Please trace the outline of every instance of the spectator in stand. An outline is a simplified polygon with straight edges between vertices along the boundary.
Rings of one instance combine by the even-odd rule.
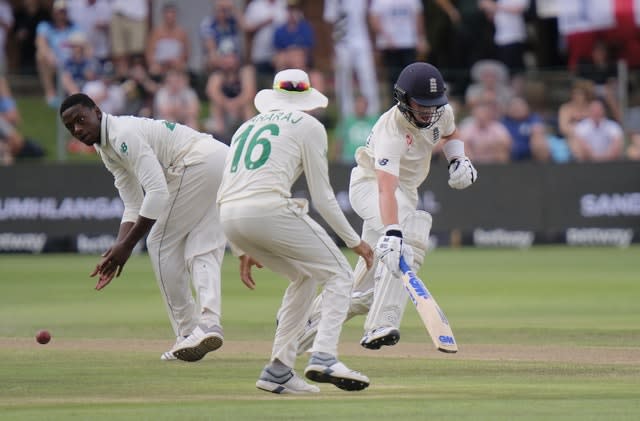
[[[0,116],[0,166],[13,164],[17,159],[26,158],[39,158],[44,156],[44,151],[36,142],[26,138],[10,123]]]
[[[384,93],[385,98],[392,98],[393,89],[400,73],[406,66],[417,60],[425,60],[429,49],[424,26],[423,6],[421,0],[372,0],[370,8],[370,22],[376,41],[376,49],[380,51],[383,67],[386,71],[387,87]]]
[[[484,101],[489,96],[495,97],[497,101],[498,112],[500,116],[504,113],[506,107],[513,94],[510,84],[509,72],[505,65],[499,61],[488,59],[477,61],[471,68],[471,76],[473,83],[466,88],[465,97],[465,102],[467,107],[471,109],[479,102]]]
[[[600,99],[594,99],[589,104],[589,110],[587,118],[577,123],[574,130],[574,135],[570,138],[569,143],[572,153],[576,160],[581,162],[592,161],[610,161],[621,159],[623,155],[624,141],[624,134],[621,126],[615,121],[607,117],[605,105]]]
[[[480,9],[478,0],[436,0],[426,2],[425,11],[428,22],[426,26],[427,38],[430,43],[429,62],[442,62],[439,67],[448,69],[447,81],[450,83],[448,91],[450,97],[454,95],[463,95],[470,81],[468,72],[464,70],[471,68],[473,64],[482,59],[495,56],[494,31],[493,23],[486,19],[485,13]]]
[[[127,75],[124,79],[121,85],[125,91],[126,99],[125,109],[123,113],[142,117],[152,117],[153,113],[153,106],[154,98],[160,86],[148,73],[145,66],[144,59],[140,56],[132,58],[132,63]],[[118,80],[117,72],[115,76]]]
[[[517,74],[523,72],[525,68],[524,60],[525,44],[527,40],[527,35],[525,19],[524,15],[530,4],[529,0],[479,0],[479,6],[484,12],[489,20],[494,23],[495,31],[494,40],[496,47],[498,59],[505,64],[512,74]]]
[[[214,2],[213,15],[205,17],[200,26],[200,36],[204,47],[205,67],[205,72],[210,73],[220,68],[220,62],[223,60],[221,52],[225,52],[234,51],[242,57],[243,52],[242,45],[242,36],[241,29],[242,19],[232,0],[217,0]]]
[[[547,130],[546,137],[551,162],[556,163],[565,163],[569,162],[573,159],[570,148],[566,139],[559,135],[559,128],[556,121],[550,121],[546,126]]]
[[[310,67],[312,60],[311,53],[315,43],[315,36],[313,28],[310,23],[304,16],[298,0],[287,0],[287,18],[285,23],[276,27],[273,42],[276,53],[273,60],[276,71],[282,70],[286,68],[294,68],[293,63],[301,64],[304,71]]]
[[[23,0],[15,10],[15,20],[13,32],[19,65],[19,72],[27,74],[35,74],[37,70],[36,61],[36,29],[39,23],[52,20],[48,9],[43,8],[38,0]]]
[[[313,68],[312,55],[312,50],[315,45],[315,34],[313,28],[304,15],[300,5],[300,0],[287,0],[287,17],[286,22],[275,29],[273,42],[276,52],[273,61],[276,71],[281,71],[285,69],[301,69],[307,73],[313,86],[321,92],[325,91],[325,82],[322,73]],[[321,107],[308,112],[324,124],[327,124],[327,117],[326,108]]]
[[[81,91],[91,98],[102,111],[112,115],[121,115],[124,113],[126,104],[126,93],[123,86],[114,79],[115,73],[112,65],[108,63],[102,68],[102,77],[96,80],[85,83]]]
[[[366,114],[378,116],[380,109],[379,90],[367,20],[368,0],[352,0],[348,2],[341,0],[325,0],[324,5],[323,19],[332,24],[335,59],[335,90],[342,118],[354,114],[354,75],[360,91],[365,98],[368,106]]]
[[[71,56],[65,60],[62,68],[61,79],[63,90],[65,95],[69,95],[80,92],[86,82],[96,80],[99,76],[101,71],[99,62],[90,54],[92,50],[88,43],[86,36],[81,32],[76,32],[69,37],[67,41],[72,50]]]
[[[610,59],[611,55],[607,43],[603,40],[597,40],[594,44],[590,58],[581,58],[578,62],[575,73],[578,78],[588,80],[594,82],[594,92],[597,97],[603,100],[614,119],[620,123],[622,120],[622,114],[616,92],[617,88],[617,70],[616,63]]]
[[[258,89],[272,88],[271,85],[275,71],[272,58],[275,53],[275,49],[273,44],[275,28],[285,22],[287,18],[286,0],[251,0],[247,7],[244,16],[244,28],[248,35],[252,40],[250,58],[256,72],[256,85]]]
[[[163,82],[157,91],[154,102],[155,118],[186,125],[194,129],[198,129],[199,125],[198,120],[200,108],[200,104],[199,99],[195,91],[190,87],[188,78],[185,72],[175,69],[169,69],[166,74]]]
[[[626,156],[629,160],[640,161],[640,132],[635,131],[631,133],[629,138],[630,140],[628,147],[626,149]]]
[[[71,20],[80,30],[86,34],[92,56],[98,60],[102,66],[110,57],[109,30],[111,22],[111,6],[109,0],[72,0],[69,4],[69,15]]]
[[[7,37],[11,30],[14,24],[14,17],[11,5],[9,4],[7,0],[0,0],[0,74],[5,75],[7,68],[6,43]]]
[[[112,12],[110,34],[111,51],[117,77],[126,77],[130,65],[132,60],[135,56],[144,56],[148,30],[147,22],[149,15],[149,5],[148,0],[111,0],[111,8]]]
[[[166,3],[162,9],[162,21],[152,29],[149,35],[145,53],[148,70],[152,77],[162,77],[170,69],[186,71],[190,52],[188,33],[178,22],[178,12],[176,4],[172,3]]]
[[[210,103],[210,116],[206,126],[207,131],[211,132],[216,138],[229,144],[233,134],[243,122],[250,119],[255,114],[253,99],[256,93],[255,80],[255,72],[253,66],[249,64],[243,65],[240,55],[233,50],[220,55],[219,68],[210,75],[206,88],[206,93]]]
[[[510,158],[512,146],[512,140],[508,130],[502,123],[495,118],[492,108],[495,105],[482,102],[475,105],[472,110],[472,117],[470,121],[460,128],[460,139],[465,143],[465,150],[467,157],[475,163],[483,163],[487,164],[496,163],[506,163],[510,162]]]
[[[575,125],[587,117],[589,113],[589,105],[594,96],[593,83],[585,80],[576,80],[573,84],[571,91],[571,95],[568,101],[560,105],[558,113],[559,134],[568,141],[572,137]]]
[[[542,119],[537,113],[531,112],[529,104],[524,97],[515,96],[509,101],[505,115],[501,119],[502,124],[507,128],[513,141],[511,152],[511,161],[533,160],[541,162],[547,162],[550,158],[550,153],[547,141],[547,130]]]
[[[617,71],[615,62],[610,59],[610,52],[607,43],[603,40],[597,40],[594,44],[590,57],[584,57],[579,59],[577,65],[575,73],[578,78],[594,81],[596,92],[601,95],[606,86],[615,81],[617,77]]]
[[[368,113],[368,105],[366,97],[359,94],[355,96],[354,113],[345,115],[338,125],[336,133],[335,150],[334,156],[336,156],[338,161],[345,164],[355,164],[355,152],[358,147],[365,145],[369,135],[379,116]]]
[[[66,0],[55,0],[52,7],[52,22],[47,21],[39,23],[36,29],[37,34],[36,41],[36,60],[41,83],[44,90],[46,103],[56,108],[60,99],[56,97],[56,75],[59,69],[67,58],[71,56],[71,48],[67,43],[69,37],[74,33],[79,31],[77,27],[69,20],[67,4]]]
[[[0,118],[4,119],[15,127],[20,123],[21,119],[20,113],[18,109],[10,87],[6,77],[0,74]]]

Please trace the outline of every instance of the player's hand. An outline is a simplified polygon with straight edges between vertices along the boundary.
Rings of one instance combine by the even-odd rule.
[[[357,246],[352,248],[353,251],[360,256],[365,260],[367,269],[371,268],[373,264],[374,253],[372,249],[369,244],[362,240]]]
[[[393,235],[383,235],[377,242],[375,251],[377,257],[395,277],[401,277],[400,267],[399,266],[400,257],[403,253],[403,244],[402,237]]]
[[[110,283],[114,277],[119,277],[122,272],[124,266],[131,255],[132,249],[123,243],[117,243],[102,254],[102,258],[94,270],[90,275],[92,277],[99,274],[99,280],[95,288],[96,290],[100,290]]]
[[[455,189],[464,189],[468,187],[476,181],[478,177],[477,171],[468,158],[465,157],[461,158],[455,158],[450,162],[448,167],[449,173],[449,179],[448,184]]]
[[[240,276],[243,283],[251,290],[255,289],[255,282],[252,277],[251,271],[251,267],[256,266],[257,268],[261,268],[264,266],[262,264],[250,256],[245,254],[239,257],[240,261]]]

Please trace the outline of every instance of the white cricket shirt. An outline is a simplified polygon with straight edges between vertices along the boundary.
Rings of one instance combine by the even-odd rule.
[[[376,178],[375,170],[381,170],[399,177],[399,187],[413,200],[417,202],[417,189],[426,178],[429,172],[432,153],[434,147],[442,137],[451,135],[456,128],[453,110],[447,103],[443,114],[435,125],[428,129],[419,129],[412,125],[402,114],[396,105],[382,115],[374,126],[365,145],[356,150],[355,157],[358,166],[354,173],[355,179],[369,177]]]
[[[262,206],[272,206],[285,205],[291,196],[291,187],[304,171],[312,201],[317,211],[348,247],[352,248],[360,244],[360,238],[350,225],[339,206],[329,180],[327,155],[328,143],[325,128],[317,119],[301,111],[288,110],[262,113],[245,122],[234,134],[226,161],[223,179],[218,192],[218,204],[236,201],[253,202],[246,207],[252,212]]]
[[[165,121],[129,116],[115,116],[103,113],[101,125],[101,137],[99,145],[94,145],[105,165],[115,178],[115,183],[125,207],[122,222],[135,222],[139,215],[151,219],[157,219],[168,205],[169,191],[167,180],[180,175],[185,167],[203,162],[203,157],[216,152],[224,153],[226,146],[209,135],[198,132],[184,125]]]

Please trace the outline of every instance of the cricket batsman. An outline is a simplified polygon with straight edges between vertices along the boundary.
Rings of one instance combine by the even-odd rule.
[[[448,103],[444,80],[438,68],[424,62],[415,62],[403,68],[394,87],[395,105],[382,115],[373,128],[365,145],[356,150],[355,157],[357,166],[352,170],[349,189],[350,202],[355,212],[363,219],[362,240],[376,244],[376,265],[368,272],[360,258],[354,272],[358,274],[367,273],[354,288],[348,319],[359,314],[367,314],[361,346],[368,349],[375,349],[396,344],[400,338],[400,325],[408,297],[400,278],[399,258],[402,254],[416,274],[422,264],[427,250],[432,218],[428,212],[417,210],[418,188],[428,176],[433,149],[440,141],[448,164],[449,186],[455,189],[466,189],[478,179],[477,171],[465,154],[464,143],[459,139],[452,108]],[[305,331],[300,339],[299,354],[306,351],[315,334],[318,316],[318,309],[325,297],[321,294],[317,297]]]

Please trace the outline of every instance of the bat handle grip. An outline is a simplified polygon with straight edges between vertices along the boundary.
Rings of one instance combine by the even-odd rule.
[[[401,254],[399,262],[400,270],[401,270],[403,274],[405,274],[409,271],[411,271],[411,269],[409,265],[406,262],[404,258]]]

